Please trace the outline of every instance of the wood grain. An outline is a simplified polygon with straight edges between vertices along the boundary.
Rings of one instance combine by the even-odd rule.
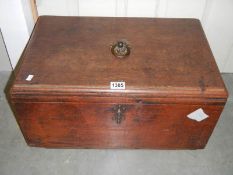
[[[109,87],[110,81],[117,81],[122,80],[126,82],[127,89],[127,93],[138,91],[144,93],[150,91],[151,95],[156,94],[160,94],[162,90],[182,94],[190,93],[192,91],[199,96],[211,95],[220,92],[224,98],[226,94],[224,85],[199,21],[192,19],[160,19],[122,18],[66,17],[52,17],[44,16],[39,18],[37,24],[27,47],[22,57],[23,61],[20,69],[16,77],[15,90],[21,87],[24,89],[45,90],[50,87],[55,90],[66,89],[71,89],[81,91],[86,89],[90,89],[101,92],[110,92]],[[131,55],[124,59],[119,59],[113,56],[110,50],[110,45],[121,39],[126,39],[131,47]],[[29,82],[25,80],[28,74],[33,74],[34,78]]]
[[[15,103],[15,110],[18,115],[17,119],[28,145],[35,146],[57,148],[133,148],[145,148],[168,149],[197,149],[204,148],[214,128],[223,108],[223,104],[219,106],[209,105],[161,104],[143,104],[139,102],[135,104],[126,104],[125,120],[118,124],[113,119],[114,114],[113,107],[120,103],[112,104],[106,103],[98,104],[88,103],[84,104],[74,103]],[[199,122],[187,118],[188,114],[199,108],[203,108],[209,117],[203,121]]]
[[[71,17],[60,17],[44,16],[39,18],[34,30],[14,73],[14,77],[7,94],[18,123],[28,145],[33,146],[53,148],[137,148],[160,149],[197,149],[204,148],[218,120],[226,102],[228,94],[199,21],[194,19],[171,19],[117,18]],[[123,39],[128,41],[131,48],[131,53],[128,57],[121,59],[115,57],[111,54],[110,47],[114,42]],[[200,122],[187,118],[188,114],[200,108],[210,117]],[[110,81],[126,81],[126,90],[109,90]],[[125,109],[121,123],[117,123],[114,117],[117,111],[115,107],[123,104]],[[31,81],[24,80],[30,74],[35,76]]]

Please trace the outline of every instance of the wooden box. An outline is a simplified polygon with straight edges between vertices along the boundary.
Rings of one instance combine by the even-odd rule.
[[[31,37],[14,72],[14,77],[8,93],[10,102],[17,121],[28,145],[37,147],[58,148],[131,148],[166,149],[197,149],[204,148],[215,126],[224,107],[228,95],[199,20],[193,19],[109,18],[85,17],[65,17],[43,16],[38,19]]]

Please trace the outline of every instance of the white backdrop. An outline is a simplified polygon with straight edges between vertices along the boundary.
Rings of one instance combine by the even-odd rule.
[[[29,4],[27,0],[0,0],[0,26],[2,33],[11,62],[14,68],[26,44],[34,24],[32,18],[30,14],[30,8]],[[2,60],[0,60],[0,65],[2,62]],[[0,58],[0,59],[4,59],[5,58]]]
[[[37,0],[37,6],[39,15],[57,15],[80,16],[106,16],[129,17],[162,17],[197,18],[201,20],[204,30],[206,34],[217,63],[221,72],[233,72],[233,0]],[[18,26],[14,31],[10,31],[4,30],[3,37],[8,36],[10,40],[5,42],[6,44],[11,42],[11,45],[7,45],[10,57],[13,67],[16,64],[19,57],[19,53],[25,45],[25,39],[28,39],[32,27],[30,14],[28,13],[27,0],[12,0],[6,1],[0,0],[0,10],[3,9],[9,15],[9,9],[2,8],[3,1],[6,5],[14,2],[15,6],[21,2],[21,6],[16,7],[13,9],[14,13],[13,14],[14,20],[17,20]],[[12,44],[12,36],[15,36],[19,38],[20,32],[21,32],[21,40],[15,41],[18,44]],[[23,32],[18,30],[24,30],[27,26],[27,36],[22,38]],[[13,23],[5,22],[8,23],[9,28],[13,28]],[[0,11],[0,23],[2,17],[1,11]],[[24,21],[21,16],[23,13]],[[2,28],[7,29],[6,25]],[[20,20],[16,18],[20,18]]]

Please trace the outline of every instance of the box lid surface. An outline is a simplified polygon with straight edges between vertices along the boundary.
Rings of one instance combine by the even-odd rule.
[[[14,83],[12,92],[19,93],[19,92],[34,91],[46,92],[47,90],[64,92],[68,91],[77,92],[87,91],[95,93],[113,93],[118,94],[127,93],[132,93],[151,94],[156,96],[174,94],[182,95],[227,97],[227,93],[225,87],[218,69],[199,21],[195,19],[162,19],[158,18],[154,19],[147,18],[108,18],[86,17],[65,17],[41,16],[38,20],[29,42],[22,55],[21,60],[16,71],[16,79]],[[111,51],[111,46],[117,41],[126,39],[132,51],[129,56],[122,58],[115,57]],[[126,90],[110,90],[110,83],[113,81],[124,81],[126,84]],[[34,75],[30,82],[26,80],[29,75]]]

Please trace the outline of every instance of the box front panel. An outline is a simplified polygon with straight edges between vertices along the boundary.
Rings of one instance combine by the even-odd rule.
[[[214,128],[223,108],[223,105],[208,105],[168,104],[145,104],[139,103],[135,104],[93,103],[82,103],[84,104],[69,102],[43,103],[37,102],[31,103],[26,102],[22,103],[14,103],[16,117],[27,143],[32,146],[56,148],[146,148],[169,149],[194,149],[203,148],[206,144]],[[188,118],[187,115],[201,107],[209,117],[200,122]]]

